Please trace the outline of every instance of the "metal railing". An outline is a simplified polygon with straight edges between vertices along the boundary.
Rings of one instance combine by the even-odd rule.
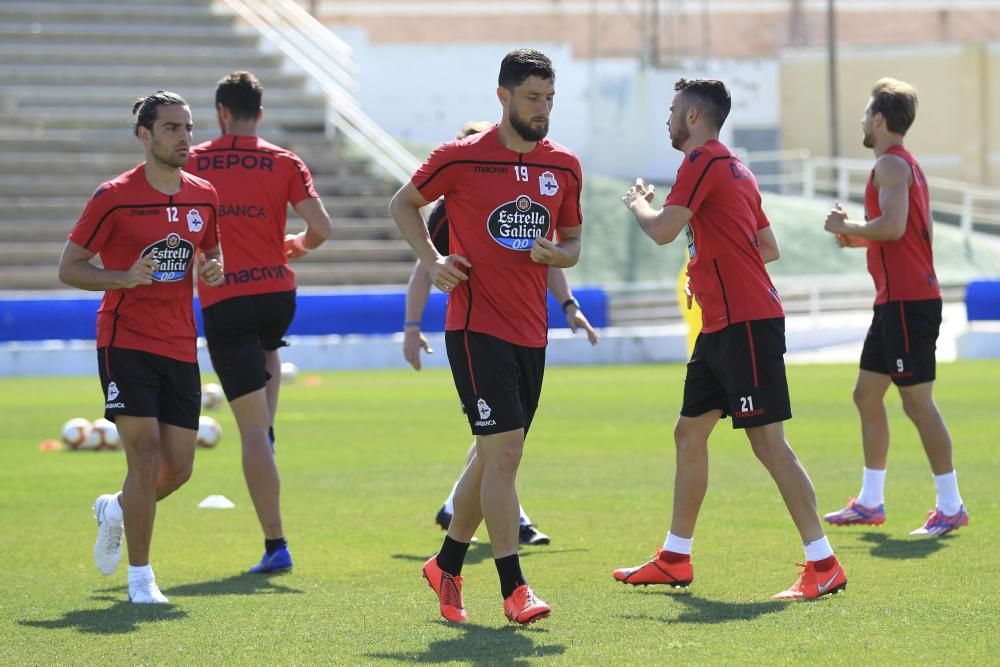
[[[352,61],[350,47],[337,37],[293,0],[225,0],[228,7],[303,70],[321,89],[328,100],[327,125],[341,131],[390,176],[401,184],[406,182],[421,162],[362,111],[355,97],[357,86],[354,76],[357,67]]]
[[[814,156],[805,150],[742,153],[741,157],[749,167],[767,165],[757,177],[761,188],[787,194],[797,194],[809,198],[824,195],[834,196],[841,201],[862,201],[867,180],[873,165],[871,160]],[[1000,189],[974,185],[946,178],[928,177],[933,217],[958,224],[963,234],[966,247],[971,249],[973,228],[979,227],[994,233],[1000,233]]]

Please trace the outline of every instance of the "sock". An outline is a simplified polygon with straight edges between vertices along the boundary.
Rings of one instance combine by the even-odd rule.
[[[287,543],[284,537],[280,538],[272,539],[265,539],[265,549],[267,554],[271,554],[283,548],[287,548]]]
[[[268,434],[269,442],[273,450],[276,440],[273,425],[268,430]]]
[[[444,504],[445,511],[449,514],[454,515],[454,499],[458,484],[457,481],[452,488]]]
[[[668,532],[663,545],[663,550],[676,554],[691,556],[692,550],[693,538],[682,538]]]
[[[527,526],[533,524],[523,508],[519,504],[519,513],[520,511],[519,520],[519,526]]]
[[[436,558],[437,564],[443,571],[456,576],[460,575],[466,554],[470,545],[465,543],[454,540],[446,535],[441,549]]]
[[[937,490],[937,500],[936,505],[939,510],[946,515],[952,516],[958,513],[963,503],[958,489],[956,472],[953,470],[952,472],[940,475],[935,475],[934,479]]]
[[[109,503],[105,511],[105,517],[110,520],[116,522],[123,522],[123,512],[121,504],[121,491],[120,491],[114,495],[112,502]]]
[[[884,487],[886,474],[886,470],[878,470],[865,467],[863,474],[863,481],[862,488],[859,494],[858,502],[865,507],[877,507],[884,504]]]
[[[130,585],[146,580],[155,579],[151,565],[148,564],[143,566],[128,566],[128,581]]]
[[[495,559],[495,563],[500,580],[502,597],[506,600],[519,586],[526,584],[526,582],[521,571],[518,554],[513,554],[502,558]]]
[[[822,561],[832,556],[834,553],[827,537],[825,535],[821,538],[807,543],[803,543],[806,560],[810,562]]]

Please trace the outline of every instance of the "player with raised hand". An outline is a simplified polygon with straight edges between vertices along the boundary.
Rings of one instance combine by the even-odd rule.
[[[850,220],[838,203],[827,217],[824,229],[836,236],[839,247],[867,247],[867,265],[876,287],[873,319],[862,349],[854,397],[861,421],[864,464],[862,487],[857,498],[851,498],[845,508],[825,515],[826,522],[836,525],[881,525],[885,520],[884,491],[889,443],[889,426],[883,399],[891,383],[897,386],[905,413],[916,426],[933,474],[937,495],[936,505],[913,535],[943,535],[968,524],[969,516],[959,492],[950,435],[932,396],[936,371],[936,343],[942,318],[941,294],[933,264],[933,233],[928,185],[917,159],[904,147],[904,137],[916,116],[917,100],[916,90],[905,82],[887,78],[876,82],[862,118],[863,142],[877,157],[865,189],[865,221]]]
[[[454,501],[455,511],[441,550],[424,564],[423,574],[438,596],[441,615],[456,623],[467,619],[462,597],[462,566],[470,542],[479,524],[485,519],[498,572],[504,613],[512,622],[527,624],[550,615],[550,606],[536,596],[523,575],[518,555],[518,503],[515,480],[527,433],[537,408],[543,377],[547,327],[546,289],[549,266],[567,268],[577,263],[581,249],[582,217],[580,202],[582,175],[576,155],[546,138],[554,94],[555,73],[550,60],[537,50],[519,49],[508,53],[501,63],[497,92],[503,111],[500,123],[484,132],[445,145],[435,151],[393,198],[389,209],[434,285],[449,294],[446,322],[446,345],[455,383],[476,441],[476,451],[459,482]],[[450,243],[448,256],[436,251],[419,209],[443,196],[447,207]]]
[[[811,481],[784,437],[783,422],[792,417],[783,357],[785,345],[783,308],[764,264],[779,258],[777,243],[761,204],[761,197],[755,177],[718,138],[732,105],[729,91],[720,80],[678,80],[667,123],[672,146],[684,153],[677,178],[661,210],[651,206],[655,191],[639,178],[622,199],[644,232],[660,245],[672,242],[683,230],[688,244],[690,289],[702,310],[702,328],[687,366],[682,409],[675,427],[676,463],[672,521],[663,546],[647,564],[613,571],[614,579],[632,585],[661,584],[680,588],[694,581],[691,558],[694,530],[708,483],[708,438],[721,417],[732,415],[733,428],[744,429],[753,451],[774,479],[802,540],[806,561],[795,584],[773,597],[788,600],[819,597],[846,588],[847,576],[834,554],[817,515],[815,496]]]
[[[279,349],[288,344],[282,339],[292,321],[296,305],[295,278],[287,260],[300,258],[325,242],[332,230],[329,217],[313,186],[311,174],[297,154],[257,137],[257,127],[263,116],[262,103],[263,88],[252,72],[236,71],[219,81],[216,91],[216,107],[221,136],[191,149],[194,172],[216,185],[222,204],[218,223],[227,242],[227,272],[225,284],[219,289],[199,292],[209,354],[241,433],[243,474],[264,536],[264,554],[250,573],[285,572],[293,567],[280,512],[280,479],[274,455],[274,427],[281,379]],[[286,234],[288,204],[305,220],[306,229],[298,234]]]
[[[189,106],[176,94],[160,90],[134,103],[135,133],[145,148],[145,162],[98,187],[69,236],[59,263],[59,280],[76,288],[105,292],[97,317],[97,353],[100,379],[106,399],[105,418],[115,422],[125,450],[128,470],[121,492],[101,495],[93,506],[99,529],[94,551],[96,566],[108,576],[119,567],[123,534],[129,551],[128,594],[132,603],[159,604],[169,602],[158,588],[149,558],[156,504],[187,481],[192,471],[200,408],[200,376],[197,362],[192,273],[196,264],[200,281],[214,290],[225,280],[217,222],[218,197],[211,184],[181,170],[189,160],[193,124]],[[98,268],[89,261],[98,253],[104,268]]]

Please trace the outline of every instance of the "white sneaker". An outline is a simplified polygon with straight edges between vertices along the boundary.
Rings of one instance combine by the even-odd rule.
[[[129,584],[129,599],[131,603],[138,604],[166,604],[170,602],[162,593],[159,589],[154,578],[147,578]]]
[[[98,533],[94,548],[94,557],[95,563],[100,572],[105,575],[110,575],[115,572],[120,562],[122,554],[122,542],[124,530],[123,520],[114,521],[106,516],[109,503],[117,502],[116,496],[112,494],[105,494],[98,497],[93,506],[94,515],[98,523]]]

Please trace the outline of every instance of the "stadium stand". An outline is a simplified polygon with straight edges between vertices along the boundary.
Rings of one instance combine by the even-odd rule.
[[[0,290],[48,290],[60,287],[55,268],[67,234],[97,184],[133,166],[141,157],[141,147],[128,129],[132,100],[162,87],[179,93],[192,105],[196,142],[218,135],[213,105],[215,82],[231,70],[253,70],[265,85],[263,137],[296,151],[308,164],[334,224],[333,240],[295,266],[300,286],[403,284],[412,268],[412,254],[388,215],[387,201],[395,186],[388,179],[375,175],[368,160],[358,157],[341,135],[329,137],[325,124],[325,99],[309,91],[305,77],[292,73],[281,56],[265,51],[256,32],[219,11],[209,0],[182,0],[166,4],[145,0],[114,0],[95,4],[65,1],[0,2]],[[291,213],[290,227],[303,224]]]

